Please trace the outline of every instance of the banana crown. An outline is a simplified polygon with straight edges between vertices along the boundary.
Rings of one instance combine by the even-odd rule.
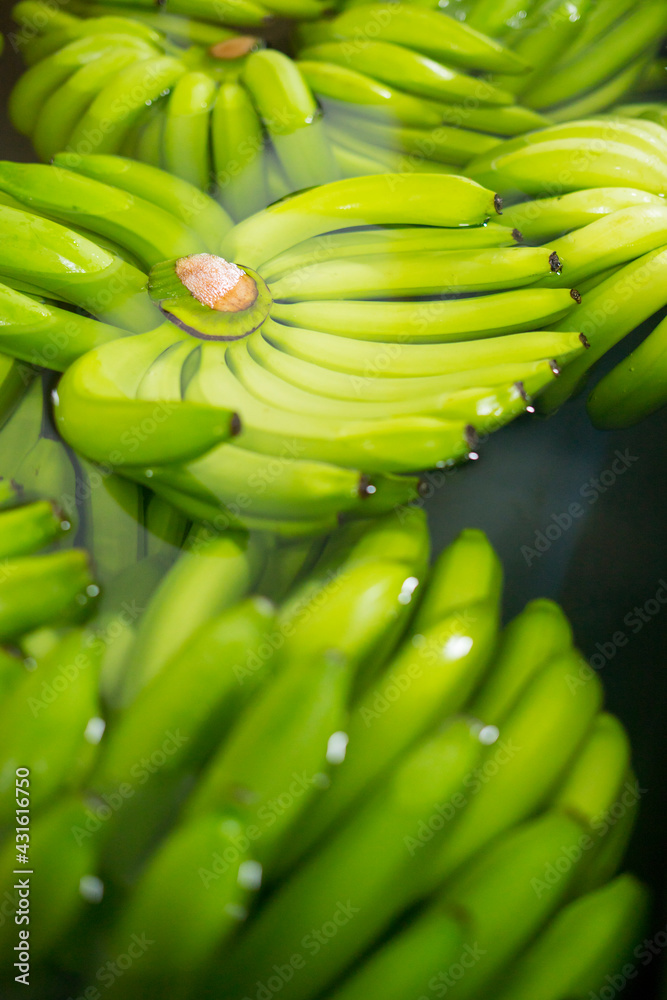
[[[248,269],[243,269],[219,256],[208,253],[199,253],[156,265],[151,271],[148,286],[150,295],[170,321],[194,336],[209,340],[236,340],[247,336],[260,326],[268,316],[272,299],[268,287],[259,274]]]

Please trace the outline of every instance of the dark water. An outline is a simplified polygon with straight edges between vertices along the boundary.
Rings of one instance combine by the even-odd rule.
[[[433,484],[433,496],[427,501],[436,552],[466,526],[483,527],[501,556],[506,574],[505,612],[509,618],[534,596],[549,596],[562,603],[573,624],[578,645],[600,671],[607,695],[607,708],[621,717],[631,733],[636,773],[645,792],[638,825],[627,866],[654,888],[655,905],[647,937],[667,927],[665,825],[667,774],[667,609],[656,597],[664,581],[667,590],[667,411],[633,429],[610,433],[596,432],[588,422],[583,395],[552,419],[526,418],[510,426],[483,445],[478,462]],[[0,65],[0,158],[31,160],[31,147],[8,124],[5,111],[7,96],[21,62],[7,44]],[[658,1000],[665,959],[659,955],[632,984],[621,990],[622,997]],[[6,34],[10,29],[8,0],[0,0],[0,29]],[[569,505],[576,504],[583,512],[568,523]]]

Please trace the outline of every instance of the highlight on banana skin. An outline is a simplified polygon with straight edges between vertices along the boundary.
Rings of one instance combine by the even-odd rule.
[[[5,19],[5,45],[20,66],[7,91],[7,117],[34,154],[15,163],[10,132],[0,140],[0,893],[0,996],[97,1000],[113,989],[126,1000],[429,1000],[597,1000],[637,982],[647,997],[646,956],[660,951],[654,889],[635,870],[654,802],[645,750],[630,744],[634,725],[577,645],[586,630],[539,590],[508,620],[514,582],[482,529],[453,529],[451,496],[428,485],[439,478],[466,477],[509,438],[514,420],[536,435],[546,414],[563,435],[583,393],[594,440],[649,419],[667,404],[667,8],[663,0],[375,0],[19,0]],[[505,504],[500,480],[488,504]]]

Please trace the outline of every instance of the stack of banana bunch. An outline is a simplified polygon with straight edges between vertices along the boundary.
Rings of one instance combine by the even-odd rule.
[[[348,526],[322,544],[291,543],[279,558],[254,539],[230,533],[213,540],[198,528],[151,600],[122,663],[108,670],[108,652],[76,629],[50,643],[3,703],[0,730],[1,776],[13,784],[16,766],[34,769],[29,859],[35,872],[30,924],[34,985],[45,1000],[62,996],[61,976],[82,990],[120,967],[126,1000],[263,997],[278,991],[290,1000],[360,1000],[377,995],[397,1000],[431,994],[446,985],[455,997],[558,1000],[587,996],[627,961],[647,907],[645,890],[629,875],[615,876],[634,823],[639,796],[623,726],[602,710],[600,681],[573,646],[570,626],[557,604],[537,599],[500,632],[501,567],[483,533],[466,530],[429,569],[429,536],[423,514],[414,508],[405,514]],[[15,846],[12,835],[0,863],[2,899],[12,899]],[[12,962],[15,925],[8,919],[0,925],[3,961]],[[265,578],[277,585],[274,559],[283,571],[275,603],[262,596]],[[2,795],[2,825],[12,826],[11,795]]]
[[[465,460],[477,440],[529,409],[530,399],[552,383],[561,369],[587,349],[578,332],[551,332],[580,300],[565,279],[547,288],[561,264],[554,250],[516,245],[517,234],[495,222],[500,205],[493,192],[466,178],[439,174],[377,175],[335,182],[285,199],[224,233],[215,202],[170,175],[120,157],[56,157],[56,166],[0,164],[0,205],[1,349],[17,358],[65,372],[54,394],[57,430],[79,455],[145,484],[194,520],[292,534],[325,534],[341,516],[372,516],[416,498],[416,472]],[[584,272],[603,266],[591,255]]]
[[[469,164],[468,173],[480,183],[492,185],[510,203],[499,222],[520,229],[527,243],[547,244],[558,255],[568,282],[576,284],[583,297],[582,307],[555,326],[558,330],[576,329],[582,332],[592,348],[572,362],[557,384],[547,388],[537,404],[547,413],[560,406],[579,386],[594,362],[643,322],[653,319],[655,328],[638,348],[597,384],[587,403],[593,423],[603,429],[631,426],[667,403],[667,323],[662,317],[667,298],[667,130],[659,121],[662,104],[620,106],[613,115],[552,126],[506,142]],[[587,270],[591,257],[596,258],[596,274]],[[555,274],[547,283],[560,284],[560,277]]]

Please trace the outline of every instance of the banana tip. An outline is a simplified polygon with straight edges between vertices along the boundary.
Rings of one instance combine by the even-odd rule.
[[[550,270],[554,273],[559,273],[562,269],[562,264],[558,255],[554,250],[549,256],[549,262]]]
[[[234,437],[238,436],[242,430],[242,422],[240,417],[238,413],[234,412],[231,417],[230,426],[231,436]]]
[[[582,333],[579,334],[579,339],[582,344],[584,348],[589,349],[591,345],[590,346],[590,342],[586,336]]]
[[[580,304],[582,300],[582,296],[577,289],[571,289],[570,294],[571,298],[578,304]]]
[[[503,206],[503,199],[497,192],[494,196],[494,207],[497,214],[501,215]]]

